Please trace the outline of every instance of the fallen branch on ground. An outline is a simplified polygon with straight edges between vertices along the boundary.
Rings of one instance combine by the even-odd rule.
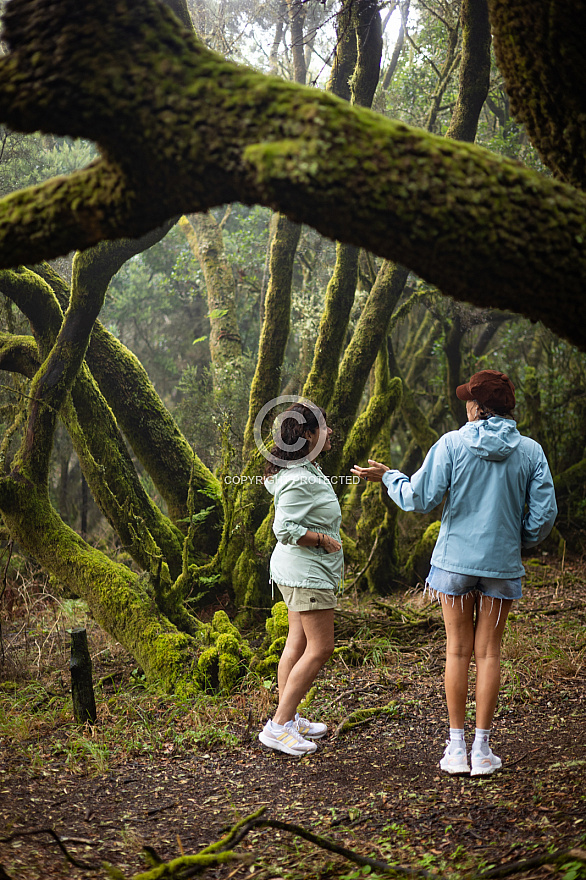
[[[471,878],[471,880],[496,880],[517,873],[521,873],[537,867],[562,863],[569,861],[586,862],[586,851],[578,848],[569,848],[551,853],[547,853],[511,863],[498,867],[492,868],[477,875]]]
[[[368,722],[379,715],[386,714],[396,716],[399,712],[397,706],[397,702],[394,700],[387,705],[380,707],[367,708],[355,710],[340,723],[336,728],[333,735],[335,738],[355,727]]]
[[[61,838],[53,828],[48,827],[39,828],[19,831],[15,832],[8,836],[0,838],[0,843],[6,843],[21,837],[33,836],[41,834],[49,834],[57,844],[63,853],[68,862],[78,868],[88,871],[97,871],[101,870],[102,865],[93,865],[77,860],[67,849],[64,844],[65,838]]]
[[[209,845],[195,855],[184,855],[165,864],[151,847],[145,846],[143,851],[152,866],[147,871],[134,875],[133,880],[188,880],[209,868],[235,861],[250,863],[255,857],[250,854],[234,852],[234,848],[254,829],[270,828],[291,833],[327,851],[343,857],[359,866],[367,866],[382,873],[417,878],[433,878],[433,874],[421,869],[404,867],[361,855],[335,843],[300,826],[263,817],[267,807],[263,807],[236,824],[223,838]],[[544,854],[493,868],[470,877],[469,880],[496,880],[545,865],[572,862],[586,863],[586,851],[577,847],[571,847],[566,849]],[[74,841],[74,838],[60,838],[52,828],[47,827],[15,832],[9,836],[0,838],[0,842],[7,842],[20,837],[46,833],[55,840],[69,862],[79,869],[93,872],[103,869],[103,865],[95,866],[79,861],[70,854],[64,845],[64,840]],[[12,880],[8,876],[0,865],[0,880]],[[114,868],[110,874],[124,880],[121,872]],[[390,707],[381,707],[380,711]]]

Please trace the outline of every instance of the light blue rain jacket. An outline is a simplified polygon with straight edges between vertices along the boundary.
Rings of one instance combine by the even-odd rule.
[[[295,464],[289,465],[265,480],[265,487],[274,497],[275,515],[273,527],[277,540],[270,562],[270,573],[274,582],[285,586],[324,589],[336,589],[341,579],[343,566],[343,551],[328,553],[322,548],[299,546],[296,542],[309,530],[326,534],[341,543],[340,533],[341,517],[340,505],[330,482],[320,469],[307,461],[302,465]]]
[[[470,421],[459,430],[447,433],[431,448],[422,466],[410,479],[396,469],[384,473],[383,481],[392,500],[404,510],[427,513],[439,504],[447,492],[439,536],[431,558],[431,565],[458,573],[510,579],[519,577],[525,573],[521,560],[521,549],[535,546],[549,534],[554,525],[557,509],[552,478],[543,450],[538,443],[520,434],[513,420],[492,416],[489,420]]]

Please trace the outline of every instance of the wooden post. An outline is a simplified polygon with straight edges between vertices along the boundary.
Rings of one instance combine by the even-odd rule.
[[[92,678],[92,666],[87,639],[87,633],[85,628],[76,628],[69,631],[71,636],[71,653],[70,666],[72,687],[73,709],[75,720],[80,724],[95,723],[97,717]]]

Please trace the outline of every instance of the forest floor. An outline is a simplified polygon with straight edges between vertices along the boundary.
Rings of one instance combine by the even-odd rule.
[[[26,620],[14,612],[3,628],[4,680],[0,685],[0,879],[108,877],[106,862],[128,879],[148,868],[143,848],[150,847],[163,862],[199,851],[244,817],[265,807],[265,818],[299,826],[355,853],[438,877],[470,877],[491,868],[554,853],[551,864],[525,868],[520,877],[586,878],[586,817],[586,569],[580,563],[561,565],[540,558],[529,565],[525,596],[511,616],[505,635],[502,688],[491,744],[503,760],[503,769],[489,777],[449,776],[438,771],[447,729],[442,683],[444,639],[439,611],[414,591],[358,608],[355,597],[346,596],[337,619],[338,640],[351,640],[360,665],[350,667],[341,659],[329,663],[319,676],[307,716],[327,722],[331,730],[313,755],[298,760],[262,748],[256,734],[277,700],[271,682],[248,681],[240,693],[184,705],[150,692],[127,656],[88,621],[97,687],[98,725],[81,732],[72,722],[67,684],[67,615],[42,596],[28,602]],[[205,878],[289,880],[363,877],[370,871],[280,828],[252,829],[234,849],[244,859],[204,870]],[[421,620],[401,638],[386,631],[402,608]],[[357,708],[389,708],[347,731],[338,730]],[[55,837],[66,851],[84,868],[69,864]],[[555,853],[570,848],[577,851],[555,860]],[[473,705],[470,701],[468,727],[473,728]],[[193,875],[160,872],[162,877]],[[79,613],[71,602],[66,614]],[[369,876],[384,876],[377,868]]]

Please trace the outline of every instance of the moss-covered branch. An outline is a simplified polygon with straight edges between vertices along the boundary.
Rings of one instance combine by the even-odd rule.
[[[217,511],[210,526],[221,521],[221,504],[218,483],[207,467],[197,458],[157,393],[144,368],[136,356],[100,323],[96,320],[86,356],[91,372],[133,451],[148,472],[167,505],[171,519],[180,520],[187,516],[187,488],[191,479],[196,491],[193,512],[214,504],[209,494],[210,490],[215,493]],[[95,262],[98,275],[107,271],[113,274],[122,255],[126,253],[126,259],[152,245],[164,235],[164,227],[139,240],[119,241],[91,251],[91,261]],[[69,286],[48,264],[44,263],[37,267],[33,277],[41,276],[53,290],[60,304],[65,308],[69,300]],[[198,536],[199,551],[212,555],[217,548],[218,535],[214,528],[208,528],[204,534]],[[39,310],[44,305],[39,294],[35,304]],[[0,288],[4,276],[9,273],[1,273]],[[31,309],[25,312],[31,321]],[[103,267],[103,263],[110,265],[108,271]],[[18,305],[23,310],[23,304],[19,300]]]
[[[72,405],[60,406],[60,413],[67,427],[94,498],[127,550],[147,572],[153,565],[153,559],[144,539],[148,532],[158,549],[155,554],[162,553],[173,577],[177,577],[181,570],[183,538],[179,531],[162,513],[146,492],[138,477],[111,410],[96,383],[86,364],[82,363],[71,389]],[[43,351],[50,352],[63,321],[61,308],[48,283],[30,270],[24,270],[0,273],[0,287],[30,319]],[[78,292],[81,284],[101,301],[107,285],[100,282],[99,270],[95,276],[87,268],[93,264],[93,253],[89,250],[76,258],[75,288]],[[105,243],[97,250],[118,246]],[[33,431],[39,431],[37,422]],[[39,442],[33,437],[32,444]]]
[[[34,376],[40,365],[38,349],[34,339],[29,336],[17,336],[3,331],[0,335],[0,370],[18,373],[30,379]]]
[[[580,346],[586,346],[586,256],[583,246],[586,198],[575,190],[472,145],[438,139],[316,91],[268,77],[224,60],[197,42],[168,11],[152,2],[89,0],[81,6],[74,0],[11,0],[7,6],[5,37],[12,52],[0,60],[0,119],[20,131],[45,130],[96,140],[104,157],[85,170],[0,201],[0,264],[5,267],[85,247],[105,237],[138,235],[169,217],[238,199],[273,206],[298,222],[307,222],[334,239],[360,245],[409,267],[447,293],[482,306],[509,308],[541,321]],[[579,28],[574,7],[556,3],[556,33],[569,34],[568,50],[550,59],[568,94],[582,94],[582,72],[573,53]],[[522,24],[524,38],[550,13],[549,0],[493,0],[493,13],[507,6],[511,14],[493,15],[493,29],[501,47],[509,38],[510,22],[518,9],[530,9],[530,28]],[[569,144],[569,177],[577,179],[582,156],[582,115],[575,112],[556,141]],[[520,37],[516,42],[521,57],[544,55]],[[522,91],[526,79],[520,64],[512,74]]]
[[[571,3],[563,3],[552,0],[490,0],[490,15],[497,61],[505,79],[506,89],[511,101],[511,112],[526,126],[529,137],[544,161],[557,176],[583,189],[586,184],[586,68],[583,43],[586,30],[586,4],[581,0]]]
[[[87,353],[87,362],[132,449],[147,471],[166,502],[171,519],[178,520],[187,516],[187,494],[190,477],[193,468],[193,482],[196,489],[193,512],[215,504],[217,510],[213,522],[221,522],[221,502],[218,482],[206,466],[196,456],[157,393],[146,371],[136,356],[97,321]],[[209,528],[199,549],[206,553],[213,553],[217,547],[217,534]]]

